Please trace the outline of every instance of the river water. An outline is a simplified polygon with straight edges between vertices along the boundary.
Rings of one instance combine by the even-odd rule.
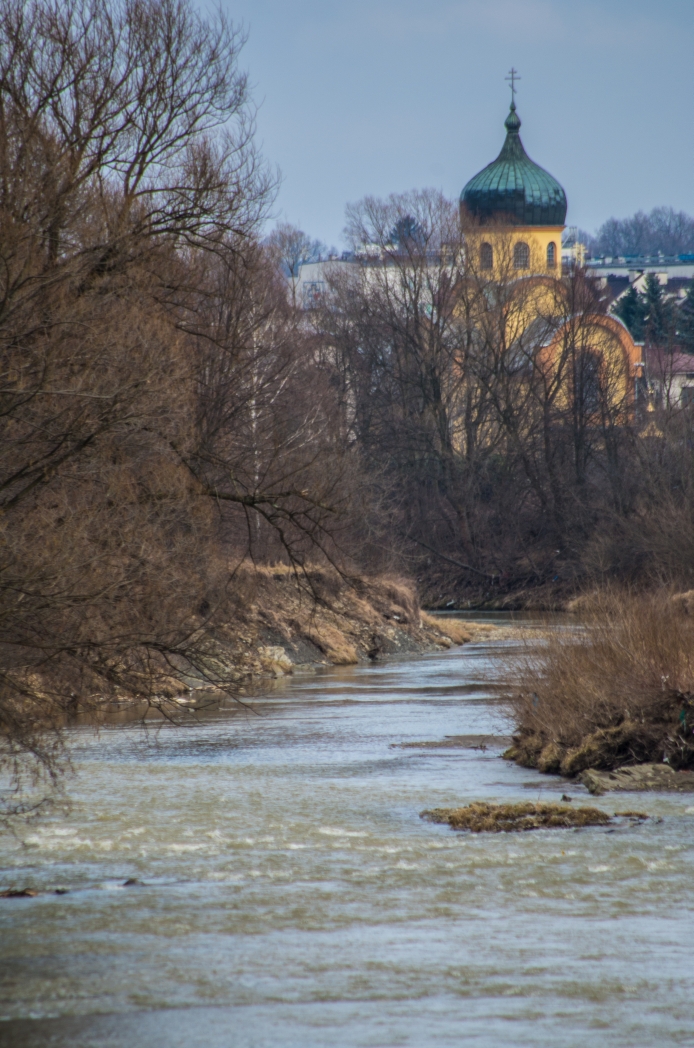
[[[652,816],[644,825],[472,836],[422,821],[421,809],[483,800],[558,800],[567,785],[506,763],[493,743],[486,750],[402,747],[400,743],[509,731],[495,697],[500,651],[507,643],[500,630],[494,640],[427,657],[293,678],[248,713],[227,714],[196,725],[145,734],[137,727],[73,733],[72,811],[57,813],[0,840],[0,887],[34,887],[45,892],[34,899],[0,899],[0,1045],[18,1048],[234,1048],[353,1046],[629,1046],[694,1045],[694,798],[648,794],[592,799],[607,811],[636,807]],[[571,786],[575,804],[590,800],[584,790]],[[123,888],[128,877],[144,883]]]

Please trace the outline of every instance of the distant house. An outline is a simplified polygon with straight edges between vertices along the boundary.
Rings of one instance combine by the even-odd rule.
[[[348,252],[344,252],[340,258],[331,258],[321,261],[305,263],[300,266],[296,287],[297,302],[306,310],[314,309],[329,289],[329,275],[338,274],[340,270],[355,264],[355,256]]]
[[[643,349],[644,368],[643,373],[643,392],[648,398],[650,406],[663,408],[686,407],[694,403],[694,355],[646,345]]]
[[[612,307],[633,287],[639,294],[645,291],[646,279],[649,274],[655,274],[664,290],[666,300],[679,301],[684,299],[692,281],[692,276],[687,275],[686,270],[674,268],[670,269],[642,268],[623,271],[605,272],[595,268],[590,259],[586,265],[587,271],[597,278],[600,286],[606,294],[608,308]],[[688,268],[694,269],[694,265]]]

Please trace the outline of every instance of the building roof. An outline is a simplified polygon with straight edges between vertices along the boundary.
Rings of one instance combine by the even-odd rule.
[[[651,379],[660,379],[677,376],[685,376],[689,378],[694,378],[694,354],[683,352],[678,349],[670,350],[666,348],[645,345],[643,353],[647,376]]]
[[[618,299],[629,290],[631,285],[628,276],[616,276],[611,274],[603,279],[603,289],[605,305],[609,307]]]
[[[527,226],[563,226],[566,218],[567,204],[565,192],[557,180],[527,156],[519,134],[521,123],[513,100],[505,124],[508,136],[497,159],[472,178],[463,189],[461,202],[471,214],[483,221],[496,217],[510,219],[516,224]]]

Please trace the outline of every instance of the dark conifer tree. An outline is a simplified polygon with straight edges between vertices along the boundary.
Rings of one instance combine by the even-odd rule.
[[[424,231],[420,225],[412,215],[405,215],[396,222],[390,234],[391,241],[400,248],[406,250],[410,247],[421,247],[424,241]]]
[[[679,344],[682,349],[687,352],[694,353],[694,281],[692,281],[689,288],[686,296],[679,308],[677,320],[677,332]]]
[[[666,346],[671,339],[674,332],[674,319],[672,305],[666,298],[663,291],[663,287],[655,273],[649,273],[646,277],[643,299],[644,315],[644,331],[646,339],[653,345]]]
[[[645,306],[643,297],[638,294],[633,285],[619,300],[612,311],[625,324],[635,341],[640,342],[644,339]]]

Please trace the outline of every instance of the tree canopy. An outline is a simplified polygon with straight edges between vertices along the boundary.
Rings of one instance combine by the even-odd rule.
[[[676,212],[672,207],[657,207],[647,214],[642,210],[625,219],[609,218],[599,229],[589,244],[592,254],[602,256],[623,256],[663,254],[668,255],[694,253],[694,218],[683,211]]]

